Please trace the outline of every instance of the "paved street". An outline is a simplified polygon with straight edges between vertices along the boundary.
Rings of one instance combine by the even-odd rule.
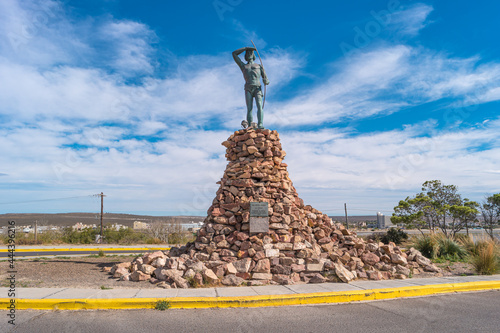
[[[16,315],[17,324],[14,332],[37,332],[41,333],[64,332],[142,332],[157,331],[180,332],[337,332],[459,332],[498,332],[500,327],[500,291],[483,292],[361,303],[303,306],[256,308],[173,310],[160,311],[154,310],[43,311],[18,311]],[[6,311],[1,311],[2,324],[3,332],[7,328]]]

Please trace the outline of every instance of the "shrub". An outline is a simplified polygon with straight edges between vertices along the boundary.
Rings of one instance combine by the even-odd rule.
[[[424,235],[416,238],[413,247],[420,251],[424,256],[428,258],[435,259],[437,256],[439,252],[439,245],[435,238],[429,235]]]
[[[395,244],[399,245],[404,241],[408,239],[408,235],[404,230],[395,228],[391,228],[381,237],[381,241],[386,244],[390,242],[394,242]]]
[[[499,249],[497,244],[492,240],[487,241],[480,241],[475,248],[474,252],[470,256],[470,261],[473,266],[478,274],[491,275],[500,272],[500,268]]]
[[[439,247],[438,256],[447,259],[460,259],[465,257],[467,253],[465,249],[457,242],[454,240],[446,237],[444,235],[440,236],[435,236]]]

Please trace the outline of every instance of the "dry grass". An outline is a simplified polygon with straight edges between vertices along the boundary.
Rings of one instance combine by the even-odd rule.
[[[470,261],[474,268],[478,274],[487,275],[491,275],[500,272],[500,251],[498,243],[495,241],[490,239],[476,242],[474,246],[471,249],[470,257]]]

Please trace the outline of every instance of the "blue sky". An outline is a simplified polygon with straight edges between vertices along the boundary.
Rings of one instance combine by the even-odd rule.
[[[206,215],[226,164],[222,142],[238,127],[245,113],[242,75],[231,56],[233,50],[256,42],[269,78],[265,109],[265,126],[279,131],[293,183],[306,203],[331,215],[341,215],[346,202],[351,215],[372,215],[379,211],[389,214],[400,199],[418,192],[423,181],[437,179],[457,186],[464,197],[480,201],[487,195],[500,192],[499,106],[500,94],[499,2],[493,1],[311,1],[307,2],[226,0],[188,2],[113,0],[1,0],[0,15],[0,213],[21,212],[98,212],[98,198],[89,195],[105,192],[105,211],[162,215]]]

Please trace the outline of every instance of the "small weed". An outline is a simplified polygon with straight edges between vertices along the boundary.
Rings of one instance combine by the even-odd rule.
[[[196,288],[200,287],[199,283],[192,277],[186,279],[188,283],[189,283],[191,287]]]
[[[112,289],[114,288],[103,286],[105,285],[101,285],[100,288],[102,290],[107,290]]]
[[[62,256],[60,257],[55,257],[58,259],[63,259],[63,260],[67,259],[71,259],[71,257],[66,256]]]
[[[155,309],[158,310],[163,311],[169,309],[171,306],[170,302],[167,300],[158,300],[155,305]]]
[[[105,252],[103,250],[99,250],[98,255],[98,257],[102,257],[106,256]]]

